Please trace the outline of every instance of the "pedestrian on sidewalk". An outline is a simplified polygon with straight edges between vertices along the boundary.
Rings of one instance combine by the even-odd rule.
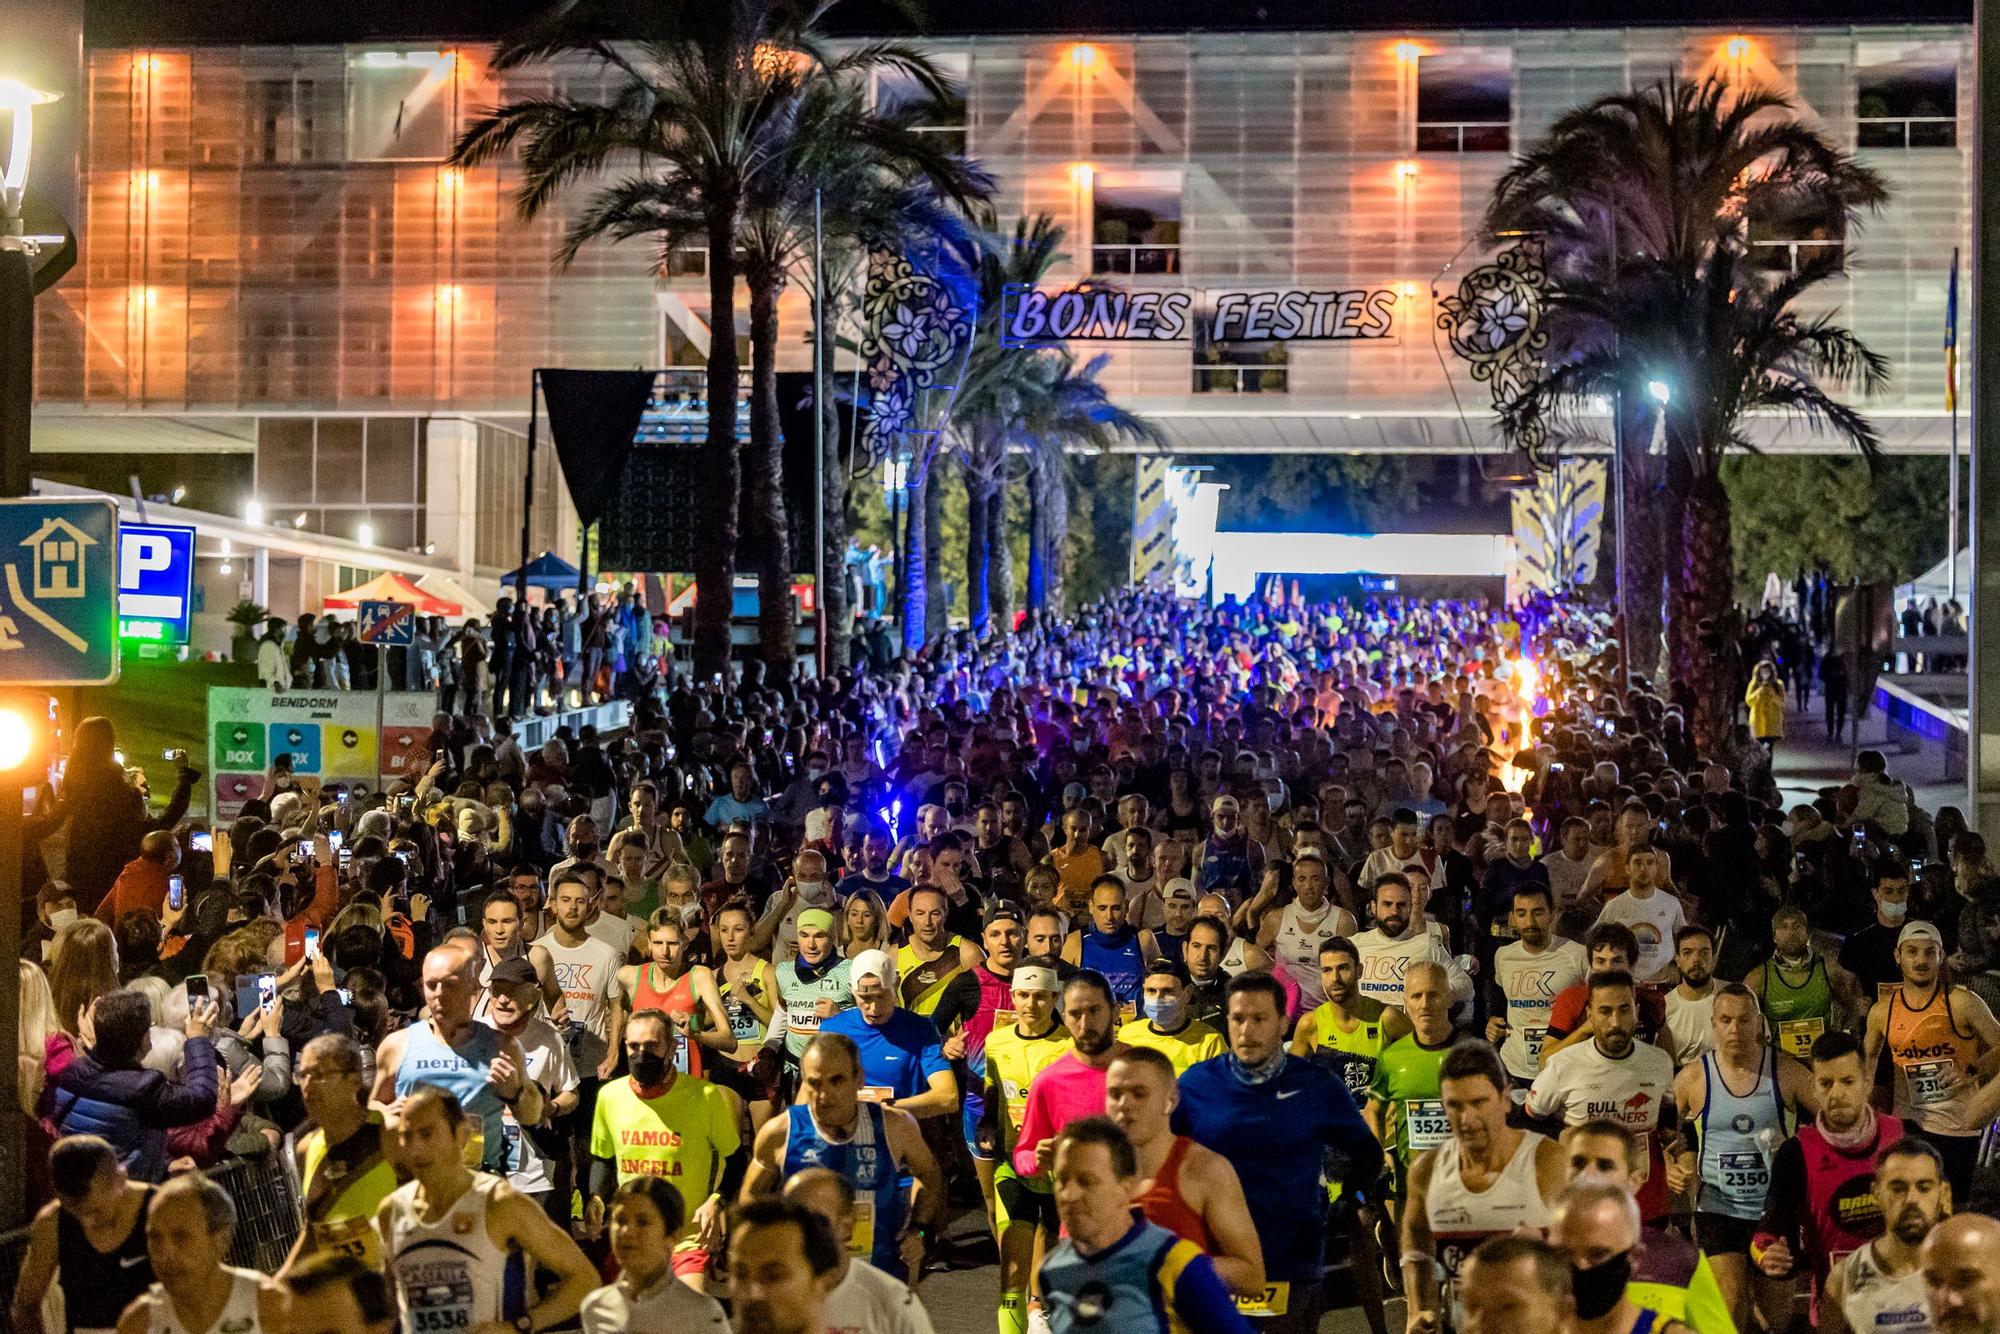
[[[1767,659],[1757,663],[1745,696],[1752,735],[1774,755],[1776,744],[1783,738],[1786,701],[1783,683],[1778,677],[1775,665]]]

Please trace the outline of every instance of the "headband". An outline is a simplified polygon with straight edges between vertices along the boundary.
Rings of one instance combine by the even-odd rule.
[[[1059,989],[1056,971],[1052,968],[1041,966],[1021,966],[1011,973],[1010,984],[1013,990],[1055,992]]]
[[[830,911],[820,908],[809,908],[798,915],[796,925],[798,929],[813,928],[832,933],[835,923],[834,916]]]

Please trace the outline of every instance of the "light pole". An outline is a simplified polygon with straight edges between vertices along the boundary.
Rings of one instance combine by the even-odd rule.
[[[0,177],[0,497],[25,497],[30,490],[30,424],[33,394],[34,338],[34,297],[55,280],[68,265],[52,265],[43,252],[66,245],[66,235],[28,235],[24,215],[33,133],[33,108],[57,100],[57,94],[36,90],[16,79],[0,77],[0,110],[10,114],[11,130],[8,155]]]
[[[892,525],[892,583],[891,594],[894,606],[900,608],[902,599],[902,568],[903,518],[910,464],[910,455],[898,449],[884,463],[883,483],[886,500],[890,509]]]

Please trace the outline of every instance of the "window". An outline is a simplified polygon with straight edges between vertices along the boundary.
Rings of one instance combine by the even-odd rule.
[[[1282,341],[1260,340],[1208,340],[1199,336],[1194,347],[1193,392],[1231,394],[1284,393],[1288,391],[1288,345]],[[1203,320],[1197,327],[1206,327]]]
[[[918,82],[901,70],[889,68],[877,69],[873,75],[873,105],[878,112],[886,113],[907,108],[921,110],[914,128],[917,133],[934,136],[957,152],[965,153],[967,145],[967,108],[963,94],[970,77],[970,54],[966,52],[931,52],[932,63],[954,90],[954,95],[946,100],[933,99]]]
[[[1166,275],[1180,274],[1182,178],[1178,172],[1137,171],[1127,172],[1098,172],[1092,182],[1092,273],[1099,274]]]
[[[1416,148],[1424,152],[1504,152],[1510,149],[1512,64],[1510,52],[1503,50],[1472,50],[1422,56],[1418,62]]]
[[[1837,206],[1829,213],[1802,210],[1774,213],[1761,217],[1752,217],[1748,226],[1752,261],[1759,269],[1781,273],[1796,272],[1813,263],[1829,263],[1835,273],[1844,270],[1845,214]]]
[[[1871,50],[1866,44],[1861,48],[1857,70],[1857,142],[1859,147],[1895,149],[1957,146],[1957,51],[1952,45],[1932,44]]]
[[[453,131],[452,98],[456,57],[451,52],[371,50],[350,55],[348,62],[348,159],[356,161],[425,161],[445,159],[450,150]]]

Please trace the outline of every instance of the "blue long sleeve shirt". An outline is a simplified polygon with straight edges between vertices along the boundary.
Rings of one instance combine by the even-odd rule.
[[[1320,1168],[1328,1150],[1344,1155],[1350,1167],[1371,1175],[1381,1163],[1381,1147],[1361,1117],[1343,1081],[1315,1062],[1289,1057],[1277,1075],[1258,1085],[1244,1080],[1233,1057],[1225,1055],[1195,1064],[1183,1075],[1172,1128],[1225,1157],[1237,1171],[1263,1251],[1267,1275],[1273,1281],[1310,1282],[1319,1280],[1323,1254],[1325,1197]]]

